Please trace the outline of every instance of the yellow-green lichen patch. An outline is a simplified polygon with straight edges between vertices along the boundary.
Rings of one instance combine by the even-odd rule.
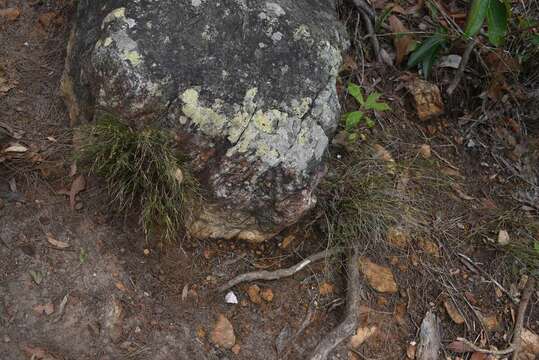
[[[123,54],[125,59],[131,62],[132,65],[136,66],[140,64],[142,60],[141,59],[141,55],[135,50],[131,50],[133,51],[129,51]]]
[[[273,124],[271,120],[268,116],[268,113],[265,113],[260,110],[258,110],[255,114],[253,118],[254,123],[257,128],[262,131],[269,134],[273,132]]]
[[[200,105],[199,100],[199,94],[197,90],[193,89],[188,89],[181,94],[180,98],[184,104],[182,108],[183,113],[188,117],[205,133],[211,136],[217,136],[221,133],[227,119],[213,110],[213,109]]]
[[[114,10],[108,14],[105,18],[102,23],[102,28],[103,28],[109,23],[117,19],[126,19],[125,14],[125,7],[121,7]]]
[[[292,109],[293,113],[299,117],[303,117],[308,112],[310,107],[312,103],[312,99],[310,98],[303,98],[299,101],[295,100],[295,99],[291,101]]]
[[[256,154],[258,157],[263,159],[270,165],[268,166],[273,166],[277,164],[280,160],[279,159],[279,152],[275,149],[271,148],[268,144],[264,143],[261,143],[257,149]]]

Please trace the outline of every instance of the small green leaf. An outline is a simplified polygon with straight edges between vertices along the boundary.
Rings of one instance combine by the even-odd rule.
[[[441,48],[440,44],[439,46],[434,47],[426,54],[424,59],[422,61],[422,72],[425,79],[428,79],[429,76],[433,65],[437,57],[438,53]]]
[[[354,132],[355,133],[350,133],[347,138],[348,141],[351,142],[355,142],[359,139],[359,135],[358,134]]]
[[[363,116],[363,113],[359,111],[353,111],[355,112],[350,112],[345,115],[345,126],[348,132],[349,131],[353,131],[359,124]]]
[[[380,98],[381,94],[377,92],[373,92],[371,93],[370,93],[365,103],[365,109],[369,110],[384,111],[390,110],[390,108],[387,104],[382,102],[378,102],[379,97]]]
[[[80,263],[83,264],[87,259],[88,254],[84,248],[80,248],[79,259]]]
[[[32,270],[29,272],[34,282],[38,285],[42,282],[43,276],[40,271],[34,271]]]
[[[362,106],[363,106],[365,101],[364,100],[361,89],[358,85],[351,82],[350,82],[348,86],[348,91],[351,96],[355,98],[358,103]]]
[[[473,0],[471,8],[468,14],[467,22],[465,26],[465,30],[464,32],[467,37],[472,37],[476,35],[480,30],[487,14],[487,10],[489,6],[490,0]]]
[[[534,241],[534,247],[535,251],[539,253],[539,241]]]
[[[365,117],[365,123],[367,127],[371,129],[374,128],[375,124],[375,122],[369,117]]]
[[[407,66],[410,68],[419,64],[423,62],[426,57],[431,57],[433,49],[439,50],[446,41],[446,35],[439,33],[437,33],[427,39],[423,44],[412,53],[408,61]]]
[[[489,0],[489,5],[487,13],[488,32],[488,36],[489,40],[493,45],[498,46],[502,45],[506,35],[508,27],[508,14],[507,9],[504,3],[499,0]]]

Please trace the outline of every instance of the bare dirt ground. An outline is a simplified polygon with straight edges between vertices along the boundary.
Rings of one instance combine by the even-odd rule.
[[[320,212],[266,244],[257,245],[229,242],[186,242],[181,248],[147,241],[135,222],[116,213],[108,204],[106,190],[98,179],[87,177],[85,190],[77,195],[75,210],[59,190],[69,188],[80,172],[73,168],[71,136],[59,88],[72,5],[51,1],[0,1],[0,9],[17,7],[21,13],[12,20],[0,17],[0,74],[11,89],[0,93],[0,122],[11,126],[12,142],[24,145],[32,155],[6,160],[0,164],[0,359],[304,359],[342,316],[345,291],[339,264],[319,262],[292,277],[272,282],[256,282],[262,292],[271,290],[272,300],[252,301],[247,292],[252,283],[233,288],[240,304],[229,304],[214,289],[236,274],[257,269],[274,269],[291,265],[327,246],[313,221]],[[373,134],[369,141],[382,143],[396,160],[427,171],[409,174],[408,191],[422,195],[425,233],[399,244],[388,240],[364,245],[363,255],[392,272],[399,290],[381,294],[368,285],[361,312],[360,329],[373,329],[372,334],[355,347],[346,342],[334,352],[334,359],[406,359],[418,338],[418,330],[425,313],[432,308],[441,319],[442,342],[445,346],[459,335],[484,347],[505,347],[510,340],[517,304],[510,300],[519,296],[523,287],[521,264],[496,246],[499,230],[507,230],[512,238],[529,235],[538,219],[532,211],[522,211],[511,195],[519,180],[511,177],[492,159],[465,147],[469,140],[487,136],[471,123],[456,130],[464,115],[455,99],[449,105],[451,116],[429,124],[418,124],[409,97],[403,95],[401,73],[374,67],[367,72],[347,67],[342,80],[353,80],[383,91],[395,110],[387,119],[378,119],[384,127],[384,134]],[[212,344],[211,333],[220,313],[233,325],[237,345],[229,351]],[[525,320],[525,329],[539,333],[539,297],[534,293]],[[418,154],[418,149],[428,142],[433,154],[427,158]],[[335,161],[346,154],[338,147],[330,155]],[[444,358],[470,358],[444,350]],[[444,184],[437,187],[424,186],[432,182]],[[501,122],[498,127],[506,129],[512,125]],[[532,360],[537,354],[527,353]]]

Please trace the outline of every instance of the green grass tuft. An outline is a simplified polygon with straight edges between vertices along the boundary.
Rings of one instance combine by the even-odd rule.
[[[159,234],[167,241],[175,240],[179,231],[183,229],[190,215],[198,193],[198,184],[189,174],[185,161],[175,153],[171,137],[163,131],[149,128],[137,131],[121,123],[111,115],[104,115],[95,124],[81,127],[81,145],[76,156],[78,160],[89,167],[89,172],[101,177],[106,181],[111,200],[121,212],[126,213],[132,209],[140,209],[140,221],[146,235]]]

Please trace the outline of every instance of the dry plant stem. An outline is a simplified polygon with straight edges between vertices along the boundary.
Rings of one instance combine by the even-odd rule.
[[[453,80],[449,86],[447,90],[447,94],[451,96],[459,84],[464,74],[465,69],[469,61],[472,52],[477,42],[477,38],[475,38],[471,41],[470,41],[465,50],[458,69],[456,74]]]
[[[380,52],[380,46],[378,40],[376,36],[372,22],[368,14],[364,10],[360,8],[359,10],[365,23],[371,42],[375,56],[377,62],[381,64],[382,60]]]
[[[364,296],[363,290],[361,286],[358,263],[360,250],[357,244],[348,256],[347,269],[348,273],[347,290],[347,304],[346,315],[343,321],[322,339],[309,358],[311,360],[326,360],[331,351],[343,341],[354,334],[358,323],[359,316],[358,312],[360,301]]]
[[[441,342],[438,317],[437,319],[436,315],[432,311],[428,311],[423,320],[420,329],[420,338],[418,347],[417,352],[417,360],[437,360],[440,347],[441,347]]]
[[[365,0],[353,0],[354,4],[358,9],[359,10],[365,13],[371,19],[375,19],[376,14],[375,13],[373,9],[369,6]]]
[[[529,277],[526,284],[519,306],[514,328],[511,344],[507,349],[497,350],[482,349],[471,342],[463,338],[457,338],[457,340],[463,342],[471,351],[499,356],[506,355],[512,353],[512,359],[517,360],[521,345],[521,339],[524,321],[524,317],[532,294],[535,286],[535,280],[533,277]]]
[[[266,271],[266,270],[251,272],[239,275],[229,281],[218,288],[218,292],[223,292],[241,283],[259,280],[275,280],[291,276],[304,268],[311,263],[321,260],[338,253],[341,250],[336,248],[323,251],[310,256],[302,261],[288,268],[275,270],[276,271]]]

